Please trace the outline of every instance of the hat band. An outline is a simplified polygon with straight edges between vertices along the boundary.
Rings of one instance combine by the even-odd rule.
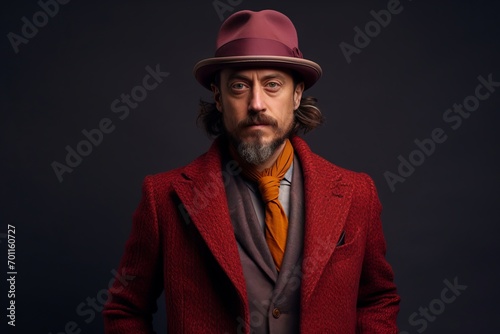
[[[272,56],[281,56],[299,58],[303,58],[301,51],[296,47],[292,49],[286,45],[276,40],[253,38],[242,38],[229,42],[218,48],[214,57],[247,56],[261,56],[265,55]]]

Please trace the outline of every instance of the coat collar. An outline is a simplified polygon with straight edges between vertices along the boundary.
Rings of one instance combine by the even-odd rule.
[[[352,197],[352,186],[343,177],[344,171],[313,153],[305,142],[297,136],[292,136],[291,141],[295,151],[301,162],[304,182],[305,212],[305,222],[301,293],[303,306],[307,303],[329,259],[334,251],[347,217]],[[230,219],[224,184],[228,174],[237,172],[237,166],[228,164],[222,167],[221,152],[225,151],[228,142],[220,137],[215,140],[207,152],[182,169],[180,178],[173,182],[173,186],[191,219],[213,255],[236,288],[242,301],[246,301],[246,286],[233,229]],[[249,310],[245,304],[245,310]]]

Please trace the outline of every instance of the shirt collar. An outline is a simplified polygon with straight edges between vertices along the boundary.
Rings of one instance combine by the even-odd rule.
[[[286,181],[287,183],[291,185],[292,181],[293,169],[293,160],[292,163],[287,171],[284,176],[284,177],[282,181]]]

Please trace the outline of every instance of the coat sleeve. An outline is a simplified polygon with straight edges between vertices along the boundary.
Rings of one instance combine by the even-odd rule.
[[[142,198],[138,207],[134,213],[131,232],[125,246],[125,250],[117,271],[121,276],[128,279],[116,279],[109,290],[109,297],[103,311],[105,334],[132,333],[137,334],[154,333],[152,326],[152,314],[156,312],[157,308],[156,300],[162,291],[162,273],[159,231],[159,227],[153,186],[150,177],[146,177],[144,181]]]
[[[394,280],[394,275],[391,267],[386,260],[386,243],[384,238],[381,220],[381,205],[372,179],[368,176],[364,175],[368,180],[370,187],[370,199],[369,206],[370,210],[368,232],[359,289],[357,308],[357,333],[394,333],[398,333],[397,324],[397,317],[399,310],[399,306],[400,298],[397,292]]]

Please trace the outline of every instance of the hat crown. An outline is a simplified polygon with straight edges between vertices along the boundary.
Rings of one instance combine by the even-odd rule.
[[[209,90],[217,72],[227,67],[240,68],[274,68],[292,71],[304,82],[306,90],[320,78],[323,69],[316,63],[304,58],[298,47],[298,41],[297,32],[291,20],[285,15],[277,11],[271,10],[254,11],[242,10],[231,15],[222,24],[217,35],[215,56],[200,61],[195,65],[193,72],[197,80]]]
[[[236,40],[245,39],[264,39],[271,40],[282,43],[290,49],[298,49],[298,41],[297,32],[291,20],[285,15],[279,12],[272,10],[263,10],[258,12],[247,10],[242,10],[228,17],[221,26],[218,35],[215,48],[219,49],[228,43]]]

